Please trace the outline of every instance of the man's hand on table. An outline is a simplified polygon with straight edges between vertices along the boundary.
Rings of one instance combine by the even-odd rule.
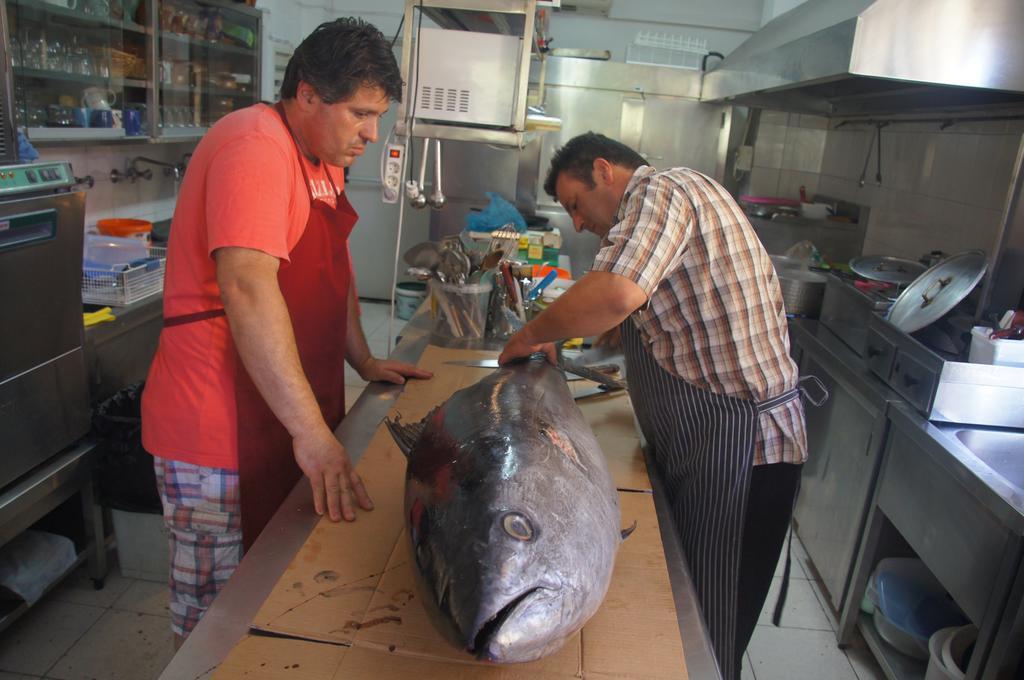
[[[318,515],[323,515],[326,510],[331,521],[338,521],[343,518],[348,522],[356,519],[355,504],[364,510],[373,510],[373,504],[360,477],[353,467],[345,449],[325,424],[322,428],[293,438],[293,449],[297,464],[309,480],[312,488],[315,509]]]
[[[412,364],[404,362],[386,359],[378,359],[371,357],[360,366],[355,367],[360,376],[365,380],[369,381],[388,382],[396,384],[404,384],[408,378],[428,379],[434,376],[432,372],[419,368]]]

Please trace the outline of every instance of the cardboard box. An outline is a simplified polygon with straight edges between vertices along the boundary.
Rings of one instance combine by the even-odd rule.
[[[637,529],[620,547],[611,585],[600,610],[560,651],[533,663],[508,665],[483,664],[446,642],[428,619],[414,584],[403,517],[405,460],[384,427],[378,429],[358,467],[377,507],[352,523],[319,522],[252,622],[255,629],[300,640],[251,637],[241,642],[220,668],[215,678],[283,678],[293,657],[315,678],[517,678],[577,678],[582,677],[687,678],[676,612],[660,538],[660,531],[633,423],[632,409],[626,396],[611,396],[580,404],[605,453],[620,495],[623,528],[637,521]],[[431,381],[410,381],[394,408],[406,421],[417,420],[456,390],[482,377],[487,369],[445,365],[446,360],[495,357],[494,353],[428,347],[418,364],[435,372]],[[586,389],[591,383],[575,381],[572,389]]]

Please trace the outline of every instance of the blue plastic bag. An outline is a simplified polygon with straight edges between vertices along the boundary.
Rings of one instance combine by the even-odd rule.
[[[39,158],[39,154],[21,130],[17,131],[18,152],[19,160],[22,162],[29,162],[37,160]]]
[[[467,215],[464,231],[490,232],[512,223],[520,234],[528,230],[525,220],[515,207],[515,206],[496,193],[492,192],[485,192],[491,202],[480,212],[476,213],[472,212]]]

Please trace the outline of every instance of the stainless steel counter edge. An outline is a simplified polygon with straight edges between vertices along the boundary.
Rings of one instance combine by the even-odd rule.
[[[250,622],[320,519],[313,510],[310,486],[302,479],[282,504],[206,614],[160,676],[160,680],[197,680],[211,676],[221,662],[248,631]],[[653,461],[646,455],[673,594],[689,677],[699,680],[721,678],[696,599],[696,595],[671,518],[671,514]],[[378,426],[402,390],[402,386],[370,383],[335,432],[356,464],[361,457]],[[431,339],[424,305],[402,330],[402,339],[390,357],[415,363]],[[504,343],[484,340],[443,341],[434,337],[435,344],[473,349],[500,349]]]
[[[111,307],[111,311],[116,318],[112,321],[104,322],[85,328],[85,337],[87,342],[102,343],[112,336],[121,334],[143,323],[162,316],[163,294],[156,294],[126,306],[119,306]]]
[[[904,403],[889,404],[888,417],[898,428],[929,454],[995,516],[1017,535],[1024,535],[1024,495],[988,466],[956,438],[955,433],[962,430],[981,430],[992,429],[969,425],[947,424],[936,424],[923,419],[912,407]]]

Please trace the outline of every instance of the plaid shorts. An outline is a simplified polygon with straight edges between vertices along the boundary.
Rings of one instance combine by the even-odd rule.
[[[158,489],[162,500],[164,521],[170,530],[169,548],[170,556],[170,607],[173,632],[185,636],[189,634],[237,567],[243,554],[239,493],[238,471],[220,468],[205,467],[153,456]]]

